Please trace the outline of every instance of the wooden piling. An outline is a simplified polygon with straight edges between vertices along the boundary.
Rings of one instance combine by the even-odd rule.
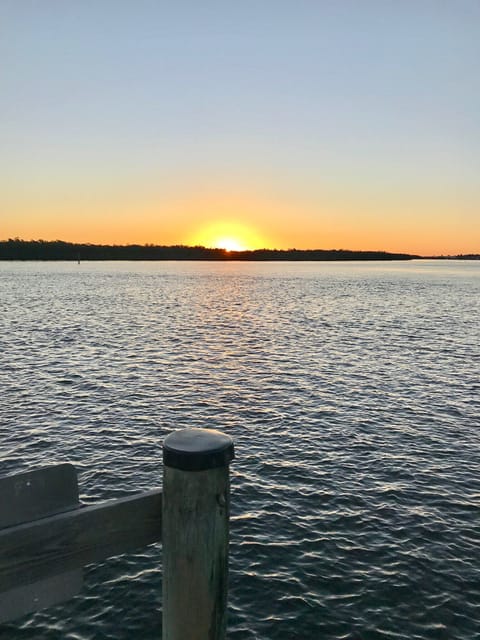
[[[163,640],[224,640],[226,631],[228,559],[229,499],[229,464],[234,456],[233,439],[218,431],[203,429],[185,429],[171,434],[165,439],[163,453],[164,464],[162,537],[163,547]]]

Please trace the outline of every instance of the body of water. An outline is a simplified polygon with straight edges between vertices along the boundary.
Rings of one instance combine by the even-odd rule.
[[[474,640],[480,638],[480,261],[414,261],[381,263],[33,263],[0,263],[0,449],[2,474],[69,461],[78,469],[82,501],[89,504],[162,485],[161,443],[167,434],[184,426],[220,429],[235,438],[237,459],[232,465],[231,557],[228,637],[234,640],[412,640],[417,639]],[[86,568],[84,592],[69,602],[0,627],[0,638],[60,640],[159,638],[161,634],[161,545]]]

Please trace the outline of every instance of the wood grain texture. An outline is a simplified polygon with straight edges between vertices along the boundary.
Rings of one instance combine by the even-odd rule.
[[[161,508],[162,497],[160,489],[91,506],[82,507],[63,513],[0,530],[0,593],[26,584],[30,584],[82,566],[133,550],[138,547],[156,542],[161,539]]]
[[[226,631],[226,609],[228,566],[229,473],[228,466],[202,471],[185,471],[164,466],[163,488],[163,640],[224,640]]]
[[[11,526],[78,507],[79,501],[77,474],[72,464],[65,463],[8,476],[0,477],[0,528]]]
[[[47,607],[56,605],[75,596],[80,592],[83,581],[83,571],[79,569],[51,577],[33,584],[21,586],[0,594],[0,624]]]

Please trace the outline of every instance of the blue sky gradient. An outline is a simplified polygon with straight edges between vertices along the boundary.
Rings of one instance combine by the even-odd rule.
[[[270,245],[313,247],[336,246],[438,253],[480,251],[480,73],[480,3],[472,1],[446,2],[334,1],[158,2],[147,1],[19,2],[0,0],[0,134],[3,148],[0,162],[0,235],[92,241],[188,242],[194,230],[216,218],[232,217],[256,228]]]

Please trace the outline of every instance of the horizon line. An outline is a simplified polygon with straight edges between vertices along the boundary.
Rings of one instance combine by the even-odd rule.
[[[449,254],[423,255],[400,251],[390,251],[383,249],[376,249],[314,248],[302,249],[294,247],[283,249],[268,247],[238,250],[219,247],[210,247],[203,245],[191,245],[179,243],[171,245],[151,243],[131,243],[115,244],[88,242],[68,241],[59,239],[51,240],[46,240],[41,238],[26,240],[22,238],[17,237],[0,240],[0,244],[20,243],[23,244],[54,244],[69,245],[75,247],[120,248],[126,249],[131,248],[160,249],[195,249],[225,254],[229,256],[251,254],[265,252],[288,253],[309,253],[318,252],[333,253],[337,252],[365,254],[380,254],[404,256],[414,259],[434,259],[464,257],[479,257],[480,253],[465,253]]]

